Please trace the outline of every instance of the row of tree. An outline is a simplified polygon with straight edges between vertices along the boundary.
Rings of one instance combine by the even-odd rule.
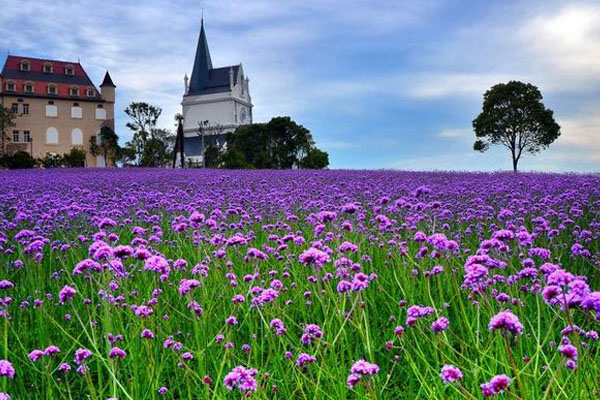
[[[328,154],[317,148],[309,130],[293,121],[290,117],[276,117],[267,123],[244,125],[231,132],[225,133],[225,143],[214,143],[206,147],[203,153],[203,166],[210,168],[253,169],[326,168],[329,163]],[[113,139],[106,141],[101,137],[101,143],[110,143],[108,153],[115,156],[115,162],[144,167],[163,167],[171,164],[180,165],[177,161],[176,136],[169,130],[156,128],[162,112],[161,108],[144,103],[133,103],[124,110],[131,120],[126,125],[133,133],[132,139],[121,149]],[[204,121],[199,123],[196,132],[199,137],[223,135],[224,126]],[[179,122],[183,119],[178,115],[174,118]],[[183,162],[184,166],[192,166]]]
[[[16,169],[31,168],[37,167],[50,168],[66,167],[64,168],[80,168],[85,166],[86,156],[86,151],[79,148],[73,148],[70,152],[61,155],[53,153],[47,153],[43,158],[34,158],[28,152],[20,151],[15,152],[12,154],[5,154],[0,156],[0,168]]]
[[[325,168],[329,163],[328,154],[317,148],[309,130],[293,121],[290,117],[277,117],[266,123],[244,125],[225,135],[225,142],[208,145],[203,151],[203,166],[211,168],[254,169]],[[142,102],[133,102],[124,111],[130,119],[126,125],[132,132],[132,139],[121,146],[119,137],[111,126],[107,125],[102,126],[98,135],[90,137],[89,152],[94,156],[103,156],[110,166],[167,167],[177,155],[175,147],[176,137],[170,130],[156,127],[162,114],[161,108]],[[70,153],[62,156],[49,154],[39,161],[21,154],[3,155],[5,167],[17,165],[24,167],[38,165],[45,167],[70,166],[84,166],[86,151],[75,149]],[[2,152],[6,148],[5,144],[11,138],[5,133],[15,126],[14,115],[11,110],[0,106],[0,116],[2,144]],[[203,140],[205,136],[223,136],[224,127],[207,121],[198,124],[197,133]],[[181,121],[182,116],[178,115],[175,120]]]

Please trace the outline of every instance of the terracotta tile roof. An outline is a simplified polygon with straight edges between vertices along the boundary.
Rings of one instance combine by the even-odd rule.
[[[64,98],[69,99],[102,101],[101,95],[79,62],[73,62],[9,55],[0,74],[4,81],[3,94],[14,94],[32,97]],[[34,93],[26,93],[24,87],[26,83],[31,83],[34,87]],[[70,96],[69,89],[74,86],[79,89],[79,96]],[[10,92],[6,90],[6,85],[9,81],[15,84],[15,92]],[[28,71],[22,71],[20,66],[22,61],[27,61],[30,67]],[[56,94],[48,94],[48,85],[54,85],[56,88]],[[44,72],[44,65],[52,65],[53,73]],[[68,66],[73,68],[73,75],[65,75],[65,69]],[[94,97],[87,96],[87,89],[94,89]]]

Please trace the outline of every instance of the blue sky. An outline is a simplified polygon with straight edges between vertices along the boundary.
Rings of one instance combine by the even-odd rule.
[[[387,168],[421,170],[495,170],[511,168],[508,152],[498,147],[483,154],[472,152],[473,133],[470,124],[481,108],[482,94],[493,84],[517,78],[537,85],[562,128],[562,136],[547,150],[536,156],[526,156],[520,164],[523,170],[600,171],[600,1],[546,1],[368,0],[363,1],[321,0],[212,0],[198,1],[64,0],[20,2],[0,0],[0,57],[3,61],[7,53],[70,60],[79,59],[97,85],[108,68],[117,86],[117,133],[126,141],[130,136],[122,110],[132,101],[145,101],[164,108],[161,126],[173,129],[173,117],[180,109],[184,74],[191,71],[203,4],[206,29],[213,63],[217,67],[241,62],[250,81],[255,121],[260,122],[279,115],[288,115],[311,130],[318,146],[329,152],[332,168]]]

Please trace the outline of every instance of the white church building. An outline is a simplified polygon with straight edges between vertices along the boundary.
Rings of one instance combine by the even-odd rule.
[[[182,103],[183,128],[184,132],[184,151],[186,159],[194,163],[202,162],[204,150],[211,145],[222,145],[225,141],[225,133],[234,131],[238,126],[252,123],[252,110],[253,106],[249,90],[249,78],[244,74],[242,64],[215,68],[212,64],[203,22],[202,21],[191,78],[186,75],[184,79],[184,93]],[[199,126],[205,127],[200,131]]]

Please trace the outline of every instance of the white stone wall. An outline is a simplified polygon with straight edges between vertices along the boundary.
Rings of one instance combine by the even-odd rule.
[[[233,106],[233,99],[213,99],[210,103],[207,99],[197,96],[192,96],[183,101],[184,130],[194,129],[197,128],[199,122],[208,120],[212,123],[217,123],[223,125],[229,125],[234,123]]]
[[[183,125],[186,136],[194,135],[198,128],[199,123],[207,120],[212,124],[219,124],[224,128],[224,132],[232,131],[242,124],[248,124],[252,123],[252,104],[249,91],[248,82],[240,66],[236,83],[231,92],[194,96],[184,95],[182,103],[182,113],[184,120]],[[246,118],[242,122],[242,108],[244,108]],[[187,92],[187,82],[185,82],[185,89]]]

